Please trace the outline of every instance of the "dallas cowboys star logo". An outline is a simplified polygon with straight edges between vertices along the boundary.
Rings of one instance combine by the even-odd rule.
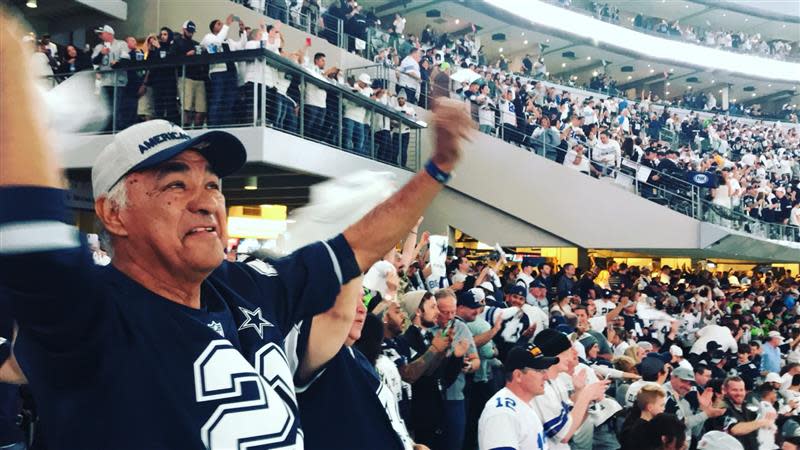
[[[263,339],[263,327],[273,327],[275,326],[263,318],[261,309],[260,307],[252,311],[242,307],[238,307],[245,316],[245,320],[237,330],[241,331],[248,328],[253,328],[258,333],[259,337]]]

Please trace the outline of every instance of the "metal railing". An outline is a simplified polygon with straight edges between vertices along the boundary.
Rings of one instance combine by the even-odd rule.
[[[689,40],[680,34],[663,33],[656,30],[634,25],[633,21],[624,19],[620,20],[612,20],[611,17],[598,14],[596,10],[590,9],[594,4],[591,2],[575,7],[568,7],[557,1],[549,2],[561,7],[602,21],[650,35],[663,38],[695,45],[707,48],[712,48],[716,49],[744,55],[763,57],[771,59],[794,61],[800,60],[800,56],[796,52],[787,54],[782,59],[771,53],[765,54],[754,50],[748,51],[732,47],[727,47],[716,45],[712,46],[706,44],[699,40],[695,41]],[[659,19],[654,17],[641,15],[644,20]],[[692,27],[697,31],[701,27]],[[772,47],[770,44],[770,52],[772,52]]]
[[[581,161],[572,168],[592,177],[609,181],[623,189],[697,220],[715,224],[726,228],[769,239],[800,242],[800,227],[763,221],[749,216],[739,211],[715,204],[710,199],[711,189],[690,182],[686,179],[643,165],[623,157],[619,164],[607,165],[592,159],[591,148],[584,146],[585,152],[580,157]],[[537,140],[532,137],[533,129],[522,132],[515,126],[505,126],[496,122],[494,126],[481,127],[481,131],[567,167],[576,160],[575,151],[559,146],[554,146],[546,142],[544,135]],[[654,180],[653,175],[657,175],[659,180]]]
[[[214,54],[203,53],[197,56],[167,56],[153,52],[144,61],[132,61],[119,69],[96,71],[100,87],[94,94],[105,100],[111,113],[107,124],[89,132],[114,133],[142,120],[161,118],[172,121],[187,129],[200,128],[267,126],[369,158],[414,171],[420,168],[421,130],[427,126],[392,107],[356,92],[349,86],[338,83],[265,49],[254,49]],[[64,76],[51,77],[54,83],[60,82]],[[244,84],[238,75],[244,75]],[[308,104],[309,98],[316,106]]]
[[[234,0],[235,3],[239,3],[270,18],[277,20],[292,27],[310,34],[324,38],[330,43],[339,47],[345,47],[346,43],[343,20],[328,13],[321,13],[320,9],[315,7],[303,8],[299,5],[293,8],[289,8],[277,4],[269,0]]]

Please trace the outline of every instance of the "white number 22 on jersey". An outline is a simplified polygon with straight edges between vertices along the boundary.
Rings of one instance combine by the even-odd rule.
[[[252,367],[233,345],[228,340],[214,340],[194,362],[195,391],[197,402],[215,401],[240,398],[244,383],[254,383],[258,393],[258,398],[231,402],[219,406],[201,429],[201,438],[206,448],[214,450],[237,450],[263,445],[278,444],[289,440],[295,418],[293,412],[275,390],[280,388],[294,399],[293,384],[283,350],[276,343],[269,343],[256,353],[256,370]],[[296,448],[303,448],[299,435]],[[270,367],[271,374],[266,374],[266,367]]]

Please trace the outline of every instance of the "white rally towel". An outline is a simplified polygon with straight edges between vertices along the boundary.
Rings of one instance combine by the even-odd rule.
[[[309,205],[293,210],[288,219],[287,232],[279,239],[276,249],[277,253],[284,255],[312,242],[329,239],[344,231],[347,227],[355,223],[396,191],[396,176],[389,172],[360,171],[345,176],[320,183],[311,187]]]
[[[446,276],[446,261],[448,242],[448,237],[441,235],[432,235],[429,237],[430,259],[430,263],[432,271],[431,276],[437,279]]]

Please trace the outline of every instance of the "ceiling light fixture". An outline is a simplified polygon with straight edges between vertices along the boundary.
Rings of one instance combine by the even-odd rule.
[[[525,32],[521,32],[521,36],[525,37],[523,36],[525,36]]]
[[[38,7],[37,0],[27,0],[26,6],[29,8],[36,8]]]
[[[770,84],[768,84],[768,87],[772,87],[772,85]]]
[[[672,83],[668,82],[667,81],[666,86],[670,86],[671,84]]]
[[[752,92],[752,97],[755,97],[756,95],[755,91],[753,94]]]
[[[692,89],[692,86],[687,86],[687,89],[690,90]]]
[[[503,48],[501,46],[499,49],[499,52],[503,53],[501,52],[503,52]]]
[[[567,64],[566,63],[562,63],[561,67],[562,65],[562,67],[566,67]]]
[[[455,19],[455,21],[454,21],[456,25],[460,24],[460,19]]]
[[[529,41],[528,40],[524,40],[523,43],[524,45],[528,45]]]
[[[670,95],[670,93],[671,92],[667,91],[666,90],[665,95]]]
[[[650,71],[650,73],[654,73],[655,69],[650,69],[649,73]]]
[[[711,84],[715,84],[715,80],[711,80]]]
[[[626,78],[629,80],[633,79],[632,78],[632,76],[630,75]]]
[[[585,59],[590,60],[592,59],[591,56],[586,56],[588,57]]]

